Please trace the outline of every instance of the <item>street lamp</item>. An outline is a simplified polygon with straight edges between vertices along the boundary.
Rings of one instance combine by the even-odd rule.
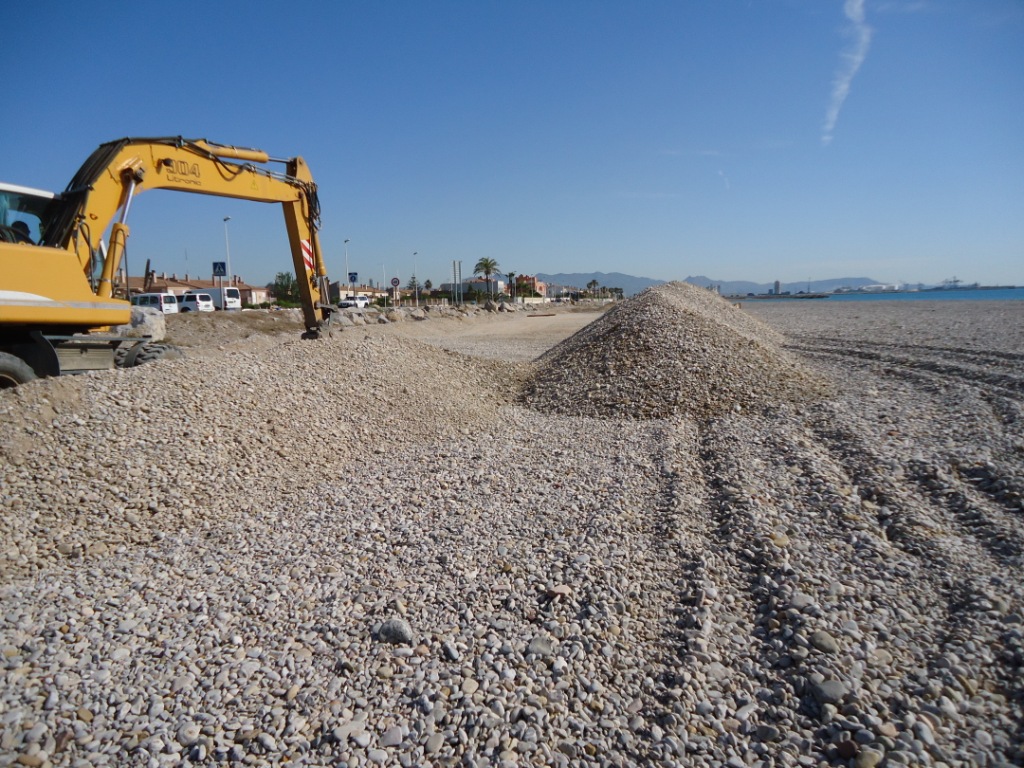
[[[413,252],[414,266],[413,274],[414,294],[414,302],[416,307],[418,307],[418,289],[419,285],[417,277],[417,264],[416,259],[418,252]]]
[[[348,248],[349,239],[344,239],[345,253],[345,257],[346,279],[350,284],[350,294],[354,294],[354,289],[352,286],[352,282],[349,277],[351,273],[349,269]],[[341,302],[340,289],[339,291],[339,303]]]
[[[234,285],[234,274],[231,270],[231,246],[227,239],[227,222],[231,220],[231,216],[224,216],[224,254],[227,258],[227,281],[230,285]]]
[[[229,281],[229,285],[233,285],[233,274],[230,259],[230,252],[228,232],[228,222],[232,218],[229,216],[223,217],[225,236],[226,265]],[[221,299],[222,309],[226,309],[226,298],[223,289],[223,279],[222,282]]]
[[[225,234],[226,264],[229,279],[229,284],[233,284],[233,275],[230,260],[230,252],[227,222],[231,220],[231,216],[226,216],[223,218]]]

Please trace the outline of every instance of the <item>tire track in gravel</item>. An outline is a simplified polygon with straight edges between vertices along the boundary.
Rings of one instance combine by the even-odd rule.
[[[760,644],[750,658],[763,689],[772,691],[772,698],[760,697],[766,717],[754,735],[771,738],[777,731],[810,734],[772,749],[795,749],[794,755],[811,753],[834,760],[838,750],[849,749],[849,733],[831,724],[836,707],[866,712],[861,722],[889,722],[907,708],[899,692],[877,692],[880,681],[891,676],[901,662],[915,666],[920,660],[902,650],[934,634],[933,619],[923,620],[904,612],[898,596],[919,588],[920,569],[913,563],[901,563],[894,573],[888,567],[887,546],[870,519],[865,520],[842,465],[802,436],[799,424],[778,422],[773,441],[758,442],[756,429],[738,422],[718,426],[709,438],[705,459],[719,489],[719,546],[730,551],[739,577],[734,581],[755,600],[750,620]],[[842,704],[826,704],[818,698],[817,683],[823,680],[843,681],[849,691]],[[945,612],[945,602],[938,597],[929,599],[932,614]]]
[[[797,579],[784,546],[785,530],[793,530],[783,520],[758,471],[768,452],[751,432],[745,420],[722,420],[706,425],[701,442],[701,460],[709,482],[710,498],[707,507],[715,529],[706,549],[715,555],[709,565],[716,591],[711,605],[718,609],[705,622],[712,632],[733,630],[732,647],[717,644],[714,655],[719,664],[741,673],[748,687],[736,702],[738,708],[730,714],[742,723],[743,746],[763,756],[788,753],[792,760],[799,754],[823,754],[825,746],[818,740],[803,737],[780,744],[785,735],[802,731],[798,712],[803,686],[799,675],[790,675],[794,665],[783,649],[797,633],[801,622],[777,622],[778,608],[785,606],[797,588]],[[735,641],[740,634],[748,638],[746,645]]]
[[[840,435],[827,435],[831,428],[825,427],[820,436],[849,458],[859,450],[862,455],[856,462],[860,471],[874,463],[896,461],[903,477],[913,482],[903,490],[922,494],[934,500],[934,513],[928,516],[933,527],[954,521],[962,534],[975,540],[991,557],[990,564],[993,568],[1019,567],[1024,555],[1024,506],[1024,478],[1014,476],[1013,466],[1024,446],[1019,436],[1018,415],[1023,397],[998,385],[999,394],[993,393],[991,377],[977,378],[974,372],[958,367],[918,369],[919,360],[890,358],[898,367],[864,373],[863,390],[879,392],[877,399],[911,401],[914,397],[929,396],[917,411],[931,413],[935,422],[947,421],[952,427],[946,431],[938,430],[918,441],[914,457],[895,455],[882,456],[866,444],[884,446],[890,442],[878,429],[866,440],[862,423]],[[952,392],[941,386],[907,392],[896,386],[889,386],[881,379],[890,376],[912,383],[954,382],[958,388]],[[831,360],[823,361],[836,377],[848,378],[851,359],[834,349]],[[880,412],[872,398],[855,405],[868,415],[866,425],[881,424]],[[1024,359],[1022,354],[971,352],[985,359]],[[912,347],[944,353],[947,347]],[[992,424],[999,426],[993,439]]]
[[[487,720],[499,739],[521,736],[526,724],[538,731],[541,742],[565,748],[585,760],[584,743],[595,733],[616,741],[615,764],[642,764],[653,754],[674,754],[679,745],[664,738],[648,743],[653,726],[667,729],[665,708],[657,698],[656,673],[665,649],[663,630],[672,604],[675,563],[663,543],[670,489],[665,477],[674,431],[657,425],[623,434],[614,422],[584,420],[571,424],[530,415],[529,426],[515,438],[481,434],[470,446],[426,445],[396,452],[361,481],[370,490],[364,503],[374,524],[370,539],[357,528],[345,538],[345,548],[376,553],[343,575],[337,594],[345,593],[345,584],[371,583],[403,600],[410,620],[441,663],[440,674],[457,682],[470,669],[486,691],[501,662],[513,668],[532,667],[541,692],[551,696],[542,719],[495,722],[485,703],[453,698],[419,682],[398,698],[396,706],[411,713],[422,699],[441,704],[448,714],[440,724],[454,734]],[[371,652],[366,621],[353,621],[351,601],[343,598],[332,604],[325,622],[361,655]],[[538,633],[552,638],[554,652],[545,658],[528,653],[530,638]],[[518,708],[531,708],[529,691],[517,688],[510,697]],[[446,658],[441,645],[448,640],[459,653],[458,662]],[[532,472],[521,469],[524,452],[535,452]],[[325,497],[342,501],[343,488],[326,488]],[[339,540],[327,527],[319,529],[315,539]],[[364,695],[377,695],[380,684],[369,678]],[[580,454],[586,454],[593,471],[581,473]],[[505,638],[500,654],[493,646],[493,637]],[[408,467],[418,467],[410,479],[403,479]],[[543,456],[536,452],[543,434]],[[453,743],[453,755],[464,755]]]
[[[797,457],[802,476],[809,480],[805,487],[818,489],[807,495],[836,525],[835,533],[824,532],[821,543],[826,551],[828,539],[850,542],[855,549],[838,583],[856,585],[856,594],[848,597],[845,609],[867,642],[861,647],[866,653],[854,663],[868,664],[860,704],[878,717],[890,717],[904,726],[906,713],[928,711],[931,696],[923,690],[935,680],[958,685],[944,670],[950,666],[945,656],[935,659],[922,652],[921,648],[948,648],[960,635],[961,628],[971,623],[962,610],[970,604],[962,586],[936,572],[925,550],[919,547],[891,548],[884,530],[879,524],[876,505],[860,498],[860,469],[851,465],[848,447],[856,434],[836,425],[834,414],[828,422],[834,426],[831,440],[816,429],[816,451]],[[969,746],[957,729],[926,720],[931,755],[935,759],[948,759],[954,752],[965,758]],[[821,562],[837,561],[822,551]],[[909,594],[915,595],[912,609],[905,601]],[[883,622],[876,619],[880,614],[887,617]],[[812,566],[814,558],[803,566]]]
[[[852,363],[851,357],[869,364],[892,366],[885,372],[907,377],[932,374],[938,377],[985,385],[996,388],[1009,397],[1020,399],[1024,392],[1024,367],[1013,366],[1010,370],[993,373],[988,369],[999,367],[1004,369],[1007,359],[1017,363],[1017,356],[997,353],[971,353],[971,359],[960,365],[947,359],[937,359],[937,355],[943,352],[940,348],[911,347],[909,352],[904,352],[907,348],[886,348],[885,352],[861,348],[835,339],[837,346],[797,344],[785,345],[786,349],[813,357],[839,358]],[[920,350],[936,354],[936,358],[914,356],[913,352]],[[978,367],[985,364],[984,370]]]
[[[799,744],[801,755],[810,751],[833,761],[851,735],[836,726],[814,694],[814,675],[846,681],[852,693],[840,709],[865,712],[860,723],[894,723],[915,739],[925,738],[932,758],[971,760],[972,736],[944,720],[956,699],[984,709],[1003,697],[1021,698],[1013,630],[1000,624],[1006,609],[982,574],[1000,572],[991,562],[951,559],[937,547],[933,527],[902,522],[905,533],[890,542],[886,531],[893,531],[892,510],[880,515],[876,503],[862,497],[863,485],[886,459],[868,450],[849,450],[858,432],[835,414],[828,414],[831,433],[819,424],[808,433],[801,420],[792,420],[773,414],[774,440],[758,442],[757,431],[738,422],[717,424],[702,440],[702,457],[712,481],[718,549],[726,555],[715,571],[716,580],[750,595],[758,606],[746,616],[762,646],[746,655],[731,653],[726,644],[715,648],[726,666],[740,669],[775,698],[754,695],[762,711],[752,713],[754,735],[771,736],[777,723],[787,732],[814,734]],[[910,478],[886,490],[886,497],[920,496]],[[810,638],[823,630],[838,640],[839,652],[825,652]],[[723,610],[704,619],[691,608],[691,618],[728,627]],[[798,711],[786,713],[781,691],[796,697]],[[925,648],[942,649],[939,656],[927,655]],[[912,608],[905,602],[908,595],[915,595]],[[1003,661],[995,659],[1004,646]]]
[[[973,349],[965,347],[949,347],[921,344],[905,345],[888,342],[874,342],[860,339],[855,343],[867,349],[876,349],[889,352],[907,349],[924,352],[942,358],[957,357],[969,362],[977,361],[981,364],[990,364],[997,362],[1017,363],[1024,369],[1024,354],[987,349]],[[811,348],[833,349],[842,349],[849,345],[849,340],[838,337],[815,336],[803,339],[812,343]]]
[[[994,497],[979,490],[965,480],[964,475],[979,472],[979,479],[986,474],[984,466],[971,463],[959,464],[954,461],[944,466],[936,462],[910,461],[911,478],[919,485],[922,494],[930,498],[938,516],[956,524],[962,536],[974,541],[988,554],[993,572],[1009,569],[1019,571],[1024,564],[1024,520],[1020,514],[1009,510]]]
[[[1014,425],[1024,423],[1024,399],[1020,400],[1014,399],[995,392],[980,392],[979,396],[986,401],[1001,425],[1010,428]],[[1018,450],[1024,453],[1024,439],[1018,445]]]
[[[1020,543],[1024,530],[1020,516],[1003,508],[959,478],[957,465],[921,457],[896,457],[887,455],[869,446],[884,444],[874,436],[865,437],[861,431],[836,426],[832,416],[823,416],[813,425],[814,433],[849,473],[850,481],[866,504],[877,511],[876,516],[890,542],[910,547],[911,554],[920,555],[922,543],[951,533],[946,528],[954,526],[960,542],[977,545],[969,554],[963,555],[964,562],[985,563],[983,569],[995,572],[1020,568],[1022,551]],[[895,465],[900,473],[895,477],[878,470],[883,467],[891,470]]]
[[[862,517],[857,535],[873,541],[881,567],[869,572],[864,557],[853,563],[858,604],[872,618],[864,633],[867,666],[866,685],[890,712],[899,732],[885,750],[887,763],[895,760],[890,747],[906,749],[908,738],[925,745],[931,758],[952,764],[1018,763],[1024,744],[1024,637],[1020,629],[1024,603],[1020,557],[1022,466],[1023,373],[1018,335],[1020,303],[997,309],[1001,321],[994,323],[989,307],[939,307],[929,312],[897,305],[862,308],[778,308],[768,315],[778,320],[789,341],[787,348],[843,385],[833,400],[806,408],[803,418],[807,441],[817,446],[798,465],[802,474],[830,464],[844,472],[851,491],[845,514]],[[978,348],[940,343],[946,338],[976,341]],[[879,675],[871,661],[880,656],[888,673]],[[773,433],[783,436],[788,430],[773,419]],[[882,338],[908,342],[886,344]]]
[[[914,661],[927,672],[919,673],[912,667],[904,678],[903,695],[918,700],[913,712],[942,697],[953,710],[949,690],[963,699],[975,699],[980,687],[989,686],[989,694],[1024,702],[1024,687],[1018,673],[1019,659],[987,650],[1014,647],[1013,630],[1001,624],[1004,616],[1022,607],[1020,585],[1024,580],[1016,534],[991,529],[995,526],[983,523],[981,535],[965,514],[964,494],[950,489],[940,470],[912,459],[906,462],[898,479],[877,469],[891,464],[891,459],[870,448],[866,437],[856,430],[836,428],[833,414],[818,418],[813,429],[823,445],[848,472],[869,517],[877,521],[882,536],[896,549],[915,562],[915,593],[919,604],[928,598],[936,615],[930,646],[943,650],[940,655]],[[970,759],[970,736],[949,728],[949,749],[960,759]],[[920,627],[912,636],[919,637]]]

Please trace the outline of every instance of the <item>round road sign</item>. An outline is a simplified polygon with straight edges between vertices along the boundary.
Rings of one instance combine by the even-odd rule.
[[[391,285],[394,287],[398,287],[400,284],[400,279],[396,277],[395,277],[391,279]]]

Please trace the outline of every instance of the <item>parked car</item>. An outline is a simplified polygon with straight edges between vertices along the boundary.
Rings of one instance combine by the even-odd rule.
[[[365,295],[359,294],[361,295],[348,295],[341,299],[338,305],[342,308],[353,307],[360,308],[364,308],[368,306],[371,300]]]
[[[144,293],[131,297],[131,303],[136,306],[147,307],[160,311],[165,314],[178,313],[179,307],[177,299],[175,295],[171,293]]]
[[[189,293],[179,297],[179,312],[183,313],[192,311],[209,312],[214,312],[216,308],[210,294],[206,293]]]
[[[185,294],[201,293],[208,294],[213,301],[216,310],[242,310],[241,294],[237,287],[229,286],[222,288],[214,288],[203,290],[189,290]]]

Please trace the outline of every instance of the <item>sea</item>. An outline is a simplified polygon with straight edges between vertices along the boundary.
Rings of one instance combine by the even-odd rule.
[[[815,302],[821,301],[834,302],[865,301],[973,301],[1024,300],[1024,286],[1014,288],[968,289],[923,291],[831,294],[827,299],[803,299],[793,298],[792,300]],[[780,297],[768,301],[785,301],[787,297]]]

